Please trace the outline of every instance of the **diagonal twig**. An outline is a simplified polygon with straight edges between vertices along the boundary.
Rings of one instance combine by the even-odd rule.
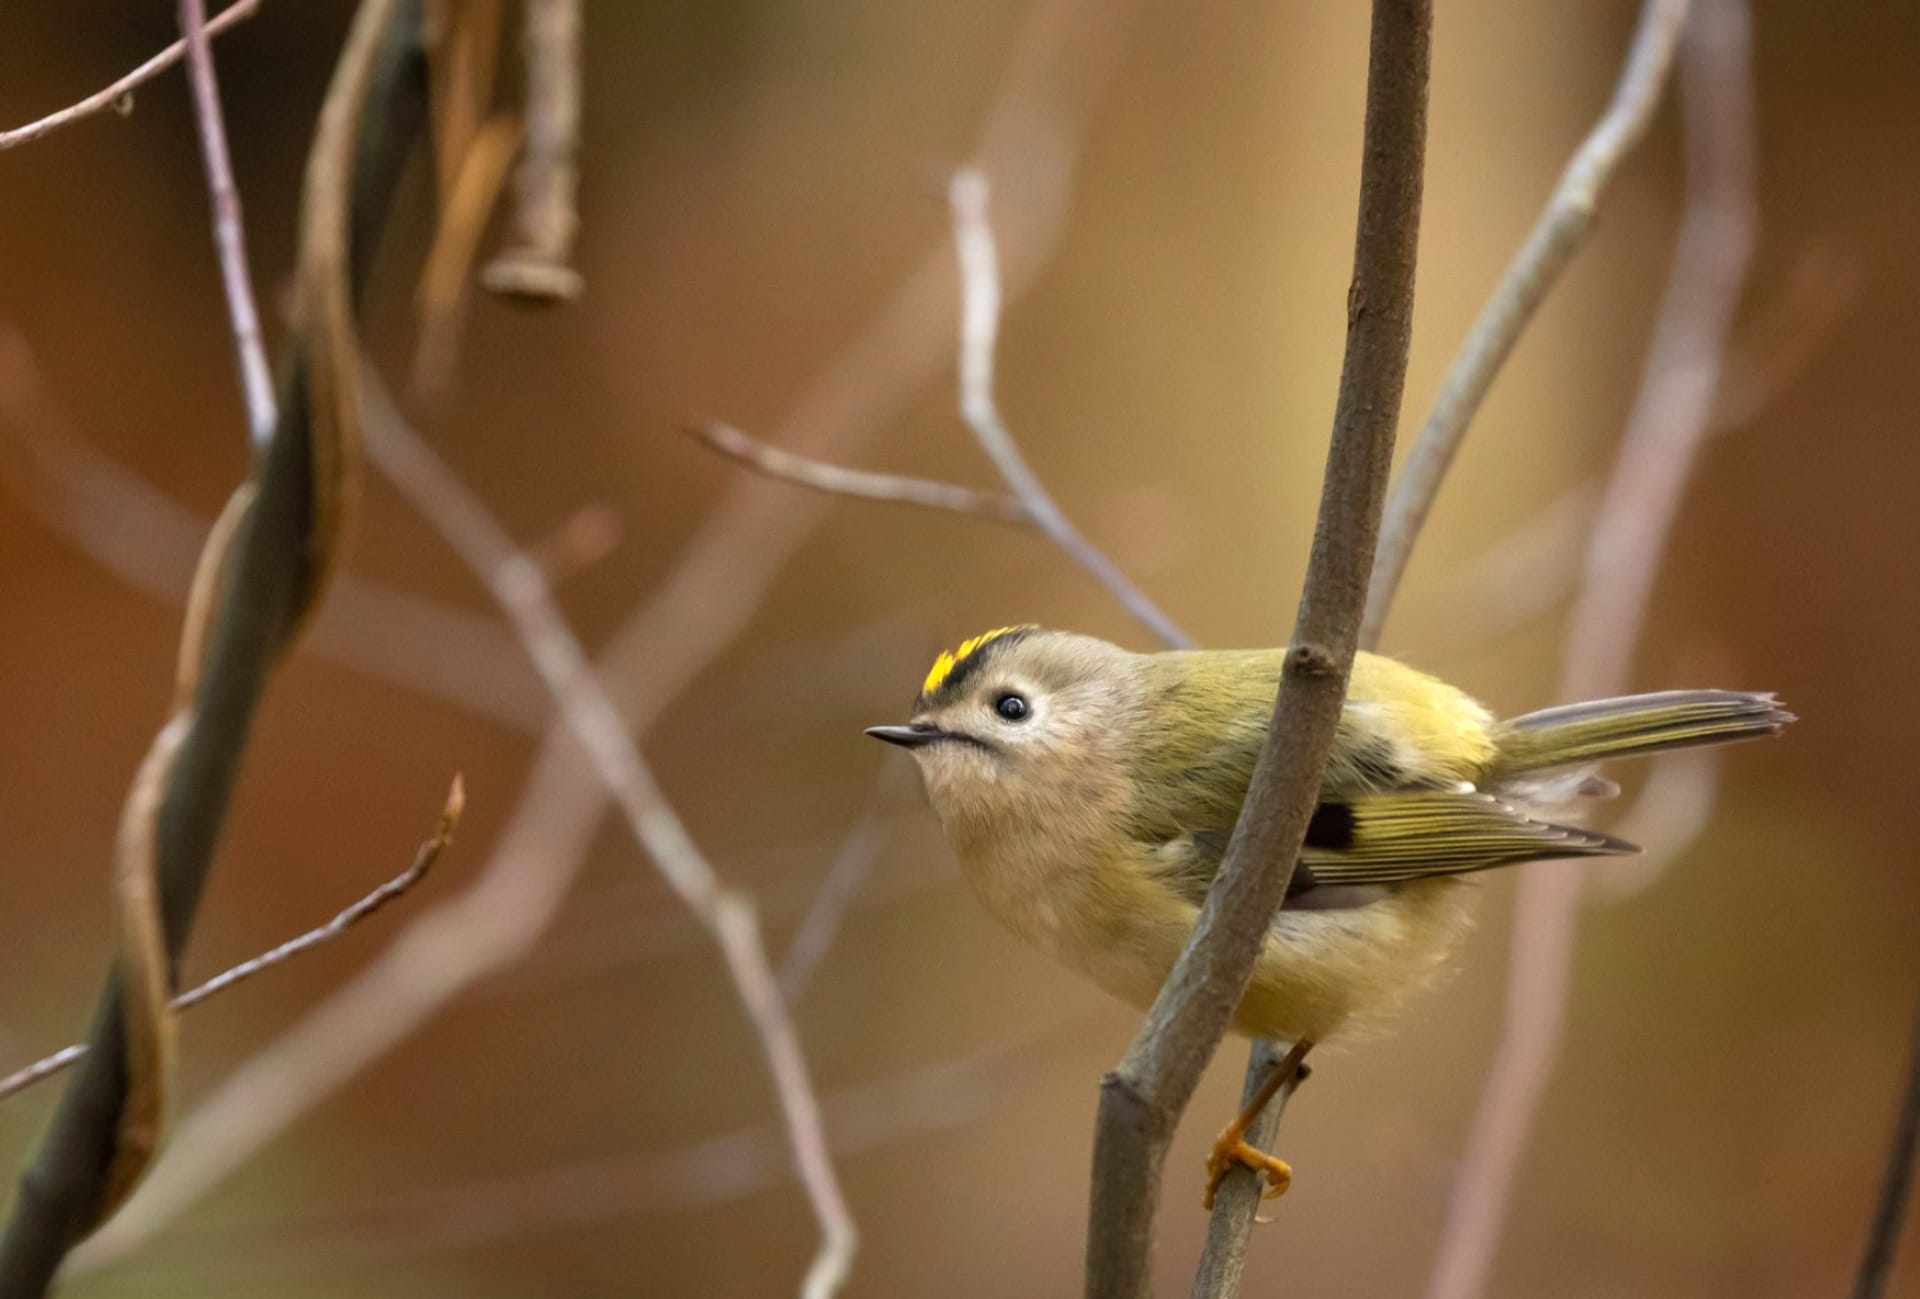
[[[791,1153],[823,1236],[801,1291],[807,1299],[828,1299],[842,1287],[851,1268],[858,1234],[834,1174],[815,1095],[795,1028],[769,963],[754,906],[744,893],[723,885],[670,804],[553,598],[543,574],[514,544],[483,504],[401,419],[382,394],[369,429],[368,447],[373,460],[442,535],[454,552],[485,584],[516,629],[576,739],[586,749],[634,836],[679,898],[717,941],[731,978],[759,1036],[789,1132]]]
[[[1383,527],[1362,634],[1365,646],[1377,643],[1416,540],[1472,420],[1520,336],[1591,231],[1601,195],[1622,159],[1641,141],[1661,99],[1688,7],[1688,0],[1646,0],[1620,79],[1606,110],[1571,159],[1546,206],[1476,320],[1449,369],[1436,401],[1396,478]]]
[[[182,60],[188,54],[188,40],[183,37],[108,86],[67,107],[20,127],[0,132],[0,151],[27,144],[76,121],[109,109],[119,109],[131,103],[132,92]],[[204,24],[206,36],[218,35],[257,12],[262,0],[236,0],[232,4]]]
[[[1669,274],[1619,458],[1602,501],[1567,637],[1560,697],[1579,700],[1621,693],[1627,685],[1655,578],[1701,448],[1710,434],[1733,318],[1741,296],[1755,235],[1754,120],[1749,14],[1744,0],[1698,0],[1685,29],[1679,72],[1686,154],[1685,203]],[[1430,1299],[1473,1299],[1482,1293],[1502,1232],[1520,1160],[1557,1058],[1572,981],[1572,954],[1585,875],[1572,869],[1523,873],[1518,886],[1508,978],[1508,1003],[1498,1048],[1477,1107],[1427,1294]]]
[[[335,915],[331,920],[271,949],[230,968],[172,999],[171,1006],[176,1015],[345,933],[412,890],[423,880],[449,845],[466,803],[462,781],[456,776],[433,835],[421,845],[409,867]],[[87,1043],[75,1043],[0,1079],[0,1100],[4,1100],[74,1065],[89,1052]]]
[[[932,480],[854,469],[794,454],[757,439],[722,421],[707,421],[683,425],[685,432],[720,454],[774,478],[823,493],[887,503],[906,504],[978,517],[993,522],[1025,526],[1037,524],[1031,509],[1014,497]]]

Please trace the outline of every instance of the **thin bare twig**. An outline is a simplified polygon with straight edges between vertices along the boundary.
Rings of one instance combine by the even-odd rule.
[[[1035,515],[1014,497],[932,480],[859,470],[793,454],[755,438],[733,426],[717,420],[685,424],[682,430],[718,453],[773,478],[827,494],[888,503],[906,504],[978,517],[992,522],[1035,527]]]
[[[188,52],[188,41],[183,37],[105,88],[63,109],[20,127],[0,132],[0,151],[27,144],[76,121],[109,109],[124,112],[131,104],[132,91],[182,60]],[[257,12],[262,0],[237,0],[205,24],[204,31],[210,37],[221,33]]]
[[[1688,0],[1647,0],[1620,79],[1607,109],[1571,159],[1548,204],[1503,275],[1451,365],[1435,404],[1397,477],[1383,530],[1361,639],[1366,646],[1377,644],[1417,537],[1469,425],[1506,360],[1537,309],[1591,231],[1601,194],[1619,163],[1644,136],[1662,94],[1688,9]]]
[[[1892,1276],[1894,1261],[1912,1190],[1916,1152],[1920,1147],[1920,1011],[1916,1012],[1910,1036],[1903,1094],[1888,1145],[1884,1172],[1852,1296],[1856,1299],[1883,1299]]]
[[[1107,589],[1131,614],[1163,641],[1177,648],[1193,648],[1194,641],[1138,587],[1066,517],[1020,451],[997,406],[994,371],[1002,298],[998,251],[989,212],[989,185],[984,171],[964,166],[950,178],[947,190],[963,287],[959,370],[961,415],[976,439],[1037,527],[1078,565]]]
[[[243,1064],[179,1124],[168,1153],[119,1216],[72,1258],[69,1271],[102,1266],[149,1239],[327,1097],[420,1028],[463,990],[526,955],[551,923],[577,876],[609,803],[605,791],[564,722],[544,735],[513,813],[471,889],[416,916],[381,956],[302,1021]],[[611,637],[597,668],[634,731],[642,734],[750,619],[785,562],[831,511],[826,499],[752,478],[732,485],[664,581]],[[1030,284],[1061,229],[1082,136],[1140,0],[1052,0],[1031,10],[982,133],[980,158],[1002,180],[1002,229],[1010,293]],[[812,456],[844,461],[864,453],[951,361],[954,318],[950,245],[944,240],[918,262],[889,301],[831,359],[769,436],[775,444]]]
[[[330,921],[234,966],[172,999],[171,1008],[176,1013],[188,1010],[246,980],[256,976],[337,937],[412,890],[423,880],[451,842],[465,803],[462,781],[456,776],[433,835],[421,845],[409,867],[334,916]],[[0,1102],[67,1069],[89,1051],[86,1043],[76,1043],[0,1079]]]
[[[1600,509],[1567,639],[1560,695],[1577,700],[1620,693],[1627,685],[1656,574],[1701,447],[1710,433],[1733,318],[1743,288],[1757,226],[1753,165],[1755,128],[1748,10],[1744,0],[1700,0],[1689,19],[1682,45],[1680,80],[1686,151],[1686,199],[1669,275],[1621,452]],[[1508,980],[1508,1004],[1501,1040],[1478,1105],[1428,1292],[1429,1299],[1474,1299],[1482,1292],[1503,1229],[1515,1176],[1558,1053],[1572,981],[1572,954],[1584,876],[1577,868],[1523,872],[1518,888]]]
[[[1265,742],[1223,862],[1194,930],[1121,1063],[1100,1085],[1087,1242],[1086,1294],[1092,1299],[1143,1299],[1152,1292],[1150,1259],[1166,1151],[1178,1122],[1238,1005],[1286,891],[1335,732],[1355,649],[1380,518],[1408,357],[1426,131],[1431,12],[1424,0],[1375,0],[1372,13],[1358,219],[1345,355],[1315,535],[1297,618]],[[1245,1228],[1230,1233],[1220,1249],[1244,1249]],[[1239,1214],[1231,1199],[1217,1203],[1216,1213]],[[1231,1176],[1222,1195],[1238,1196]]]
[[[578,135],[581,110],[581,0],[527,0],[524,6],[524,49],[526,61],[526,136],[522,161],[514,180],[516,200],[511,221],[510,246],[483,271],[483,284],[493,292],[544,302],[569,301],[579,296],[584,280],[570,262],[579,222],[576,204]]]
[[[260,320],[249,273],[241,202],[235,185],[203,0],[179,0],[180,23],[188,50],[189,77],[213,216],[213,232],[237,357],[252,442],[257,450],[270,439],[278,419],[277,403],[262,340]]]
[[[521,553],[483,504],[421,440],[382,397],[369,429],[368,450],[374,461],[440,532],[456,554],[486,585],[517,630],[578,742],[586,749],[635,837],[680,899],[717,941],[736,989],[758,1033],[789,1130],[792,1155],[820,1227],[823,1241],[801,1289],[806,1299],[828,1299],[842,1287],[851,1267],[858,1234],[831,1165],[817,1102],[787,1005],[773,976],[751,900],[737,890],[724,887],[672,807],[560,611],[538,566]]]

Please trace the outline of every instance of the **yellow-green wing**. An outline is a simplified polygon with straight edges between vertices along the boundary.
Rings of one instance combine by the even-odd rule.
[[[1461,874],[1538,859],[1633,854],[1638,846],[1590,830],[1536,819],[1496,796],[1475,790],[1414,789],[1364,796],[1340,803],[1323,804],[1317,811],[1301,858],[1308,885],[1401,883],[1435,876]]]

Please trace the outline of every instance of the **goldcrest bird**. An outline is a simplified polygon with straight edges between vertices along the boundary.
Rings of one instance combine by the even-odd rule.
[[[946,837],[979,898],[1015,934],[1134,1006],[1149,1006],[1186,941],[1222,859],[1265,737],[1286,650],[1133,652],[1085,635],[1021,625],[988,631],[937,657],[904,725],[874,726],[865,733],[911,750]],[[1465,925],[1471,873],[1530,860],[1632,854],[1637,846],[1570,824],[1583,804],[1618,792],[1593,772],[1601,761],[1775,734],[1792,718],[1767,694],[1714,690],[1672,691],[1568,705],[1501,721],[1460,689],[1384,656],[1357,654],[1321,792],[1290,887],[1234,1020],[1235,1030],[1297,1044],[1291,1060],[1355,1022],[1384,1013],[1432,978]],[[1286,1165],[1245,1145],[1239,1132],[1271,1090],[1224,1131],[1210,1163],[1209,1197],[1231,1159],[1267,1171],[1270,1195],[1286,1188]]]

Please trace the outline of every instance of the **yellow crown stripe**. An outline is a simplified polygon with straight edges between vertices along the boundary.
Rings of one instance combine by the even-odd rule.
[[[932,694],[942,686],[960,664],[994,640],[1017,631],[1028,630],[1031,624],[1005,626],[987,631],[963,641],[954,651],[942,651],[932,665],[922,686],[922,694]]]

